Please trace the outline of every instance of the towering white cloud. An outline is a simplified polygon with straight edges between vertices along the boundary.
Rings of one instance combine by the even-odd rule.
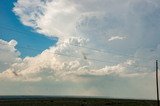
[[[154,28],[160,28],[157,22],[159,22],[159,16],[155,14],[158,9],[159,1],[141,0],[123,0],[119,1],[111,0],[102,0],[98,1],[96,0],[92,1],[88,0],[80,0],[82,1],[71,0],[67,1],[63,0],[44,0],[42,1],[32,0],[32,2],[23,0],[19,0],[15,3],[15,7],[13,10],[19,17],[22,23],[25,25],[33,27],[36,31],[50,37],[55,36],[59,38],[59,41],[57,46],[45,51],[53,52],[58,52],[61,54],[73,57],[80,58],[84,58],[84,54],[90,54],[87,57],[101,60],[106,58],[109,63],[111,59],[117,60],[110,65],[120,64],[131,59],[132,60],[136,60],[132,57],[128,56],[123,56],[121,55],[126,54],[137,55],[137,51],[145,52],[142,50],[152,48],[156,49],[160,42],[156,40],[160,37],[157,32]],[[92,48],[96,48],[106,52],[105,54],[100,53],[86,49],[78,47],[71,47],[70,43],[63,43],[67,40],[72,40],[77,41],[75,42],[71,42],[71,44],[76,45],[78,40],[82,39],[88,42],[84,44],[80,41],[78,45],[88,46]],[[61,61],[63,60],[64,62],[63,56],[54,57],[56,61],[60,61],[59,63],[65,63]],[[103,63],[95,68],[100,69],[107,66]],[[112,42],[108,42],[117,39],[126,39],[122,41]],[[72,63],[72,58],[65,58],[65,61],[71,61]],[[95,62],[88,60],[89,64],[93,65]],[[81,66],[81,59],[78,59],[78,61]],[[114,35],[128,35],[126,36],[116,36]],[[137,64],[141,63],[136,59]],[[89,70],[92,70],[93,67],[90,67]],[[150,25],[155,24],[155,27]],[[112,48],[112,52],[107,52],[111,50]],[[152,47],[149,47],[151,43]],[[150,20],[153,18],[155,20]]]
[[[119,1],[111,0],[99,0],[101,1],[96,0],[92,1],[88,0],[83,0],[79,1],[73,0],[66,1],[62,0],[46,0],[42,1],[32,0],[32,3],[28,0],[27,1],[23,0],[19,0],[15,3],[15,7],[13,10],[19,17],[22,23],[28,26],[32,27],[37,31],[46,35],[47,36],[56,36],[60,39],[71,37],[81,37],[86,38],[90,40],[90,45],[97,48],[103,49],[114,48],[114,49],[122,52],[123,53],[127,53],[125,51],[130,50],[132,52],[136,50],[140,46],[144,46],[154,42],[154,45],[158,45],[159,41],[155,39],[159,38],[157,31],[159,28],[158,21],[159,23],[159,16],[157,12],[159,8],[159,1],[155,0],[154,1],[148,0],[123,0]],[[127,35],[127,40],[121,42],[109,43],[106,40],[116,35]]]

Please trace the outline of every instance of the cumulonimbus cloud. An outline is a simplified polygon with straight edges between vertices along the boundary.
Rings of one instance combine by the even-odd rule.
[[[36,81],[40,80],[39,76],[51,76],[60,79],[64,78],[68,76],[80,76],[85,74],[94,75],[106,75],[115,74],[120,75],[140,73],[146,73],[147,69],[139,68],[140,72],[134,67],[129,66],[134,65],[143,63],[133,56],[135,55],[138,57],[140,53],[144,53],[143,49],[147,48],[148,50],[150,44],[155,46],[151,47],[157,50],[157,48],[160,42],[156,39],[160,38],[157,31],[153,28],[154,26],[151,27],[151,24],[155,24],[156,29],[160,27],[158,24],[160,16],[154,16],[153,12],[155,12],[160,8],[156,5],[160,5],[158,1],[142,0],[122,0],[118,1],[112,0],[96,0],[92,1],[88,0],[83,0],[79,1],[75,0],[68,0],[70,1],[62,0],[18,0],[15,4],[13,10],[23,24],[32,27],[36,31],[50,37],[58,37],[59,39],[57,45],[45,50],[40,54],[34,57],[27,57],[23,59],[21,63],[15,62],[11,67],[6,70],[6,72],[15,72],[20,78],[24,78],[26,80],[33,77],[38,77]],[[105,41],[111,36],[110,40],[120,39],[124,39],[124,37],[116,37],[111,35],[127,35],[127,39],[121,42],[115,42],[109,43]],[[105,51],[105,53],[99,52],[92,49],[87,49],[87,47],[97,49],[101,51]],[[130,61],[136,61],[131,64],[123,65]],[[124,55],[122,55],[127,53],[133,55],[132,57]],[[100,62],[95,62],[94,60],[106,61],[102,63]],[[111,52],[106,52],[110,50],[111,47],[114,50]],[[151,40],[150,34],[154,35]],[[146,60],[150,60],[148,56]],[[150,19],[155,18],[155,21]],[[121,69],[118,72],[117,69]],[[154,54],[157,55],[157,52]],[[142,46],[142,48],[138,47]]]

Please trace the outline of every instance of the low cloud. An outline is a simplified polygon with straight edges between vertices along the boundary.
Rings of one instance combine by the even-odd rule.
[[[9,66],[10,68],[12,64],[17,62],[21,62],[21,58],[19,58],[20,54],[21,53],[16,50],[18,49],[15,49],[15,47],[17,44],[18,43],[14,40],[12,40],[8,42],[1,39],[0,40],[0,55],[1,53],[0,58],[0,72],[2,72],[9,68]]]
[[[127,71],[127,66],[132,65],[125,62],[120,64],[109,66],[104,65],[104,69],[102,65],[100,68],[95,67],[95,65],[94,61],[85,59],[83,57],[77,57],[77,53],[79,53],[79,56],[81,55],[81,49],[74,48],[70,48],[69,45],[76,42],[78,43],[76,45],[82,46],[87,43],[87,40],[78,38],[71,38],[73,39],[69,39],[62,43],[57,44],[57,46],[44,51],[39,55],[35,57],[27,57],[20,61],[22,62],[16,62],[12,63],[10,67],[1,73],[1,78],[8,78],[12,80],[25,81],[39,81],[43,79],[51,78],[57,80],[69,80],[74,82],[79,81],[74,79],[76,79],[83,80],[80,76],[87,75],[91,75],[102,76],[116,74],[116,75],[125,74],[126,69]],[[14,57],[17,58],[19,57]]]

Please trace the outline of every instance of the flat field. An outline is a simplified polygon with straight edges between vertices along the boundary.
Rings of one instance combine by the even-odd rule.
[[[141,100],[123,99],[112,99],[100,98],[96,98],[78,97],[37,97],[39,96],[34,97],[30,97],[24,96],[17,97],[11,96],[13,97],[0,97],[0,106],[157,106],[157,102],[153,100]]]

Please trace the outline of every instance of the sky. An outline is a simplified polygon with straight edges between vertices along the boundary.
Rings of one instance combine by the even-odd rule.
[[[147,99],[156,99],[155,70],[155,61],[160,59],[160,37],[159,33],[160,27],[160,1],[158,0],[79,0],[16,0],[1,0],[0,3],[0,79],[0,95],[41,95],[64,96],[86,96],[97,97],[120,98]]]
[[[0,22],[0,35],[1,39],[6,40],[4,41],[9,41],[13,39],[17,41],[20,44],[16,46],[22,45],[27,46],[28,46],[32,48],[39,48],[42,50],[38,51],[32,51],[26,50],[22,48],[19,47],[18,49],[21,53],[21,56],[22,58],[26,56],[35,56],[39,53],[41,53],[41,52],[57,42],[57,38],[50,39],[47,37],[45,37],[41,34],[36,33],[36,32],[29,27],[28,26],[24,26],[19,20],[19,19],[12,11],[12,10],[14,6],[14,2],[16,2],[16,0],[2,0],[0,3]],[[43,44],[39,42],[47,42]]]

